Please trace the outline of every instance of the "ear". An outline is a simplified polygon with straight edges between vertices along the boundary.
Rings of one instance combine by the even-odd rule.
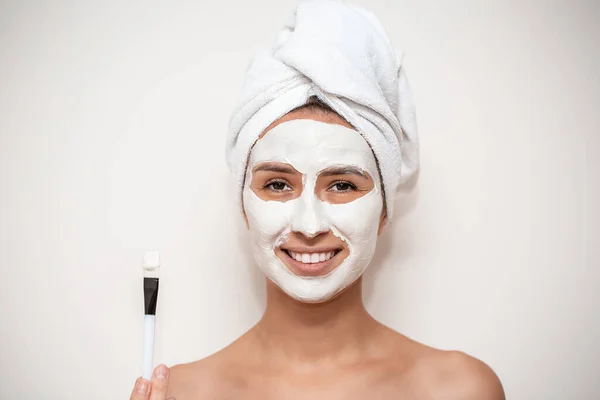
[[[379,227],[378,230],[378,236],[381,236],[382,232],[383,234],[383,229],[387,222],[387,214],[385,210],[386,209],[384,209],[381,214]]]

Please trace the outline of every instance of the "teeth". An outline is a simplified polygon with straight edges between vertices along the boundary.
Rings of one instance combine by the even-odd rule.
[[[335,252],[331,251],[326,253],[297,253],[290,251],[288,253],[291,257],[297,261],[307,264],[322,262],[326,261],[332,258]]]

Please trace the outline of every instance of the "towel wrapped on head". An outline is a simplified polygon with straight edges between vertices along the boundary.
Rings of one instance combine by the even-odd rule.
[[[231,116],[227,144],[227,161],[238,182],[240,194],[243,188],[249,152],[260,134],[273,122],[292,110],[305,104],[310,97],[315,96],[349,122],[364,138],[372,149],[379,165],[388,219],[393,215],[394,195],[399,185],[418,169],[418,141],[414,102],[402,63],[402,53],[396,53],[380,21],[371,13],[359,7],[332,0],[310,0],[299,3],[272,47],[256,53],[247,69],[240,99]]]

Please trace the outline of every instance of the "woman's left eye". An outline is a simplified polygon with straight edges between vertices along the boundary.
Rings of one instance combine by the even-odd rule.
[[[332,184],[329,190],[336,192],[346,192],[351,191],[356,189],[356,186],[349,182],[343,181],[339,181],[341,182],[336,182]]]

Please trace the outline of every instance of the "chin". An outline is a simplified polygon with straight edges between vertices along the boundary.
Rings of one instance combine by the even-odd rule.
[[[291,255],[280,249],[275,250],[276,257],[271,258],[272,262],[268,268],[264,270],[271,281],[290,297],[302,303],[323,303],[333,300],[341,295],[359,279],[365,270],[370,260],[361,259],[356,256],[351,256],[347,248],[338,250],[329,260],[299,265],[297,260],[290,261]]]

